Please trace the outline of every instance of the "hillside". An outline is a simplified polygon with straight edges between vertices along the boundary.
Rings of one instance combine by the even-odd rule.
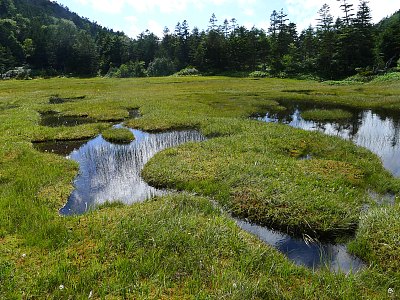
[[[95,75],[100,66],[101,45],[106,40],[112,43],[120,39],[129,40],[124,34],[107,29],[72,12],[67,8],[56,3],[46,0],[0,0],[0,74],[11,68],[27,64],[44,75],[54,75],[60,73],[75,73],[83,75]],[[108,65],[110,61],[104,61]],[[109,50],[112,52],[112,45]]]
[[[378,36],[377,40],[378,46],[385,61],[390,66],[395,66],[396,60],[400,58],[400,9],[390,17],[384,19],[377,24],[376,29],[377,27]]]

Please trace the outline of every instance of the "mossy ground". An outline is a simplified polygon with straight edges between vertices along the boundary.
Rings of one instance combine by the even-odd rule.
[[[381,192],[389,190],[398,191],[399,183],[383,170],[377,158],[369,152],[337,139],[273,124],[268,125],[246,119],[254,113],[278,107],[278,100],[311,101],[363,108],[385,108],[397,112],[400,108],[400,84],[396,82],[383,82],[358,85],[332,86],[310,81],[264,79],[260,80],[216,77],[191,77],[124,80],[96,79],[61,79],[0,82],[0,298],[50,298],[54,299],[87,298],[91,290],[94,298],[137,298],[148,299],[171,298],[259,299],[274,298],[297,299],[328,299],[387,298],[387,289],[400,290],[400,271],[390,263],[384,263],[384,247],[374,246],[375,240],[362,238],[369,234],[380,234],[388,249],[395,249],[397,241],[392,237],[400,226],[397,221],[384,222],[385,213],[377,208],[379,217],[360,215],[360,204],[370,201],[365,196],[366,188]],[[290,228],[303,230],[305,223],[312,219],[314,229],[329,232],[336,227],[345,228],[359,223],[356,217],[361,217],[360,229],[353,248],[372,265],[357,275],[336,275],[324,270],[316,272],[295,266],[274,249],[258,241],[236,227],[231,220],[213,207],[206,198],[183,195],[166,197],[127,207],[114,205],[78,217],[60,217],[57,211],[65,202],[73,187],[72,182],[78,171],[77,164],[51,153],[40,153],[33,148],[31,141],[82,139],[95,136],[117,120],[124,121],[127,126],[156,131],[177,128],[196,128],[212,139],[203,143],[187,145],[161,153],[147,168],[146,175],[150,177],[156,161],[168,167],[177,162],[159,183],[199,192],[207,196],[211,195],[234,211],[251,215],[260,198],[270,199],[276,210],[270,208],[267,200],[261,206],[266,213],[260,222],[288,224]],[[97,122],[71,127],[48,127],[39,125],[40,112],[56,111],[63,115],[88,116]],[[305,192],[317,194],[319,201],[312,207],[302,205],[299,190],[309,205],[312,198]],[[77,101],[49,104],[49,98],[56,94],[63,98],[77,98]],[[132,107],[139,108],[141,118],[129,120],[129,111]],[[177,170],[185,170],[190,180],[178,181]],[[335,225],[325,224],[318,214],[327,215]],[[373,218],[377,226],[370,228],[363,218]],[[313,153],[313,159],[301,161],[301,155]],[[307,93],[288,93],[284,90],[311,90]],[[387,234],[384,229],[395,225]]]

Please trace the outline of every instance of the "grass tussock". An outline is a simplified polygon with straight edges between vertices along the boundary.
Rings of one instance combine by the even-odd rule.
[[[135,139],[134,135],[129,129],[125,128],[110,128],[101,132],[104,139],[112,143],[123,144],[128,144],[134,140]]]
[[[395,273],[400,269],[400,205],[398,204],[393,207],[389,206],[374,209],[363,215],[360,221],[360,227],[357,233],[355,241],[351,243],[352,249],[358,255],[366,260],[371,262],[388,272]]]
[[[320,121],[335,121],[349,119],[352,117],[352,113],[339,109],[326,110],[324,109],[316,109],[314,110],[310,110],[302,112],[301,115],[305,120]]]

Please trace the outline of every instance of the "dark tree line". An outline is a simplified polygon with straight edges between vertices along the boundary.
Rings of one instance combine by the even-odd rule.
[[[214,14],[210,17],[208,29],[202,30],[195,27],[191,29],[187,20],[178,23],[173,30],[165,28],[162,39],[147,30],[134,39],[129,38],[123,33],[109,30],[78,16],[59,4],[44,0],[0,0],[0,74],[18,66],[28,65],[37,72],[49,75],[66,74],[89,76],[100,74],[122,77],[137,76],[163,76],[191,66],[202,72],[212,74],[259,71],[272,76],[291,77],[301,75],[310,75],[330,79],[344,78],[359,72],[373,73],[395,66],[400,57],[400,11],[374,26],[371,21],[371,12],[367,1],[361,0],[356,8],[346,0],[337,0],[343,12],[340,18],[334,19],[327,4],[323,5],[319,11],[318,25],[299,32],[283,10],[272,12],[268,32],[254,27],[249,29],[239,25],[236,19],[219,21]]]

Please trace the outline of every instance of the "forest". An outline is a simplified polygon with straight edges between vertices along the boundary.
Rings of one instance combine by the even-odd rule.
[[[296,25],[290,21],[287,14],[282,10],[273,11],[269,16],[270,26],[267,31],[254,27],[250,29],[240,25],[236,19],[220,20],[213,13],[207,29],[191,28],[187,20],[179,21],[174,29],[165,28],[162,38],[147,30],[133,39],[122,32],[117,32],[99,25],[79,16],[60,4],[46,0],[0,0],[0,78],[40,76],[47,77],[62,75],[87,77],[98,76],[121,77],[166,76],[179,71],[183,74],[226,75],[251,75],[257,77],[301,78],[320,79],[341,79],[357,74],[367,76],[385,72],[397,66],[400,55],[400,10],[376,24],[372,23],[371,12],[367,1],[360,0],[358,7],[354,7],[345,0],[337,0],[342,10],[342,16],[336,19],[332,16],[330,7],[325,3],[318,12],[319,16],[316,27],[310,27],[299,32]]]

